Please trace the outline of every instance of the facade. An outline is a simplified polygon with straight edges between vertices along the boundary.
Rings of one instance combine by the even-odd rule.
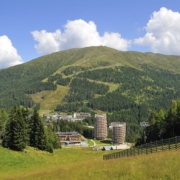
[[[71,121],[73,117],[71,116],[73,115],[61,114],[60,115],[60,119],[65,120]]]
[[[91,116],[91,114],[89,113],[83,112],[79,112],[81,113],[74,113],[73,117],[76,119],[82,119],[82,120],[86,118]]]
[[[106,138],[107,136],[107,121],[106,114],[95,114],[95,118],[94,131],[94,138],[100,140],[102,140]]]
[[[126,129],[126,123],[124,122],[113,122],[111,123],[112,133],[112,140],[114,144],[123,144],[125,143]]]
[[[91,116],[91,114],[86,112],[82,112],[78,113],[74,113],[73,115],[63,114],[49,114],[43,115],[43,119],[44,117],[45,122],[57,122],[57,120],[64,120],[73,121],[82,120],[86,118]]]
[[[77,144],[81,143],[81,135],[79,133],[75,132],[57,132],[56,134],[59,138],[61,143],[64,144]]]

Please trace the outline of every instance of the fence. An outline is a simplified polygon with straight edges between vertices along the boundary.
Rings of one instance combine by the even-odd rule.
[[[164,151],[173,149],[177,149],[180,148],[180,136],[175,136],[177,137],[167,139],[163,139],[158,141],[153,142],[139,145],[140,146],[133,147],[129,149],[124,150],[119,152],[116,152],[111,154],[103,155],[103,160],[106,160],[119,158],[126,157],[135,156],[143,154],[150,154],[156,152]]]

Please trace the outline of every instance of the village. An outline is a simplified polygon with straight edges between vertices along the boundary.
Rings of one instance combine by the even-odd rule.
[[[82,120],[86,118],[91,116],[91,114],[89,113],[83,112],[79,112],[81,113],[73,113],[73,115],[63,114],[59,114],[55,113],[57,114],[54,114],[50,115],[52,114],[47,114],[43,115],[43,117],[45,121],[45,123],[46,123],[59,120],[63,119],[64,120],[73,121]]]
[[[130,144],[126,143],[125,138],[126,140],[126,123],[124,122],[111,122],[108,126],[107,122],[107,118],[106,114],[95,114],[94,119],[94,126],[88,127],[90,128],[94,128],[94,139],[90,140],[94,143],[91,147],[97,150],[101,149],[102,150],[109,150],[124,149],[128,149],[130,148]],[[89,147],[88,142],[83,139],[81,134],[77,132],[73,131],[71,132],[56,132],[56,133],[63,147]],[[74,113],[73,115],[61,114],[55,114],[51,115],[49,114],[43,115],[44,120],[46,125],[53,123],[51,122],[56,122],[59,120],[65,120],[74,122],[77,121],[81,121],[86,118],[91,116],[91,114],[86,112],[82,112],[78,113]],[[97,145],[96,142],[102,142],[107,139],[108,131],[108,127],[112,132],[112,139],[105,142],[109,142],[109,145],[108,143],[102,146],[102,144]]]

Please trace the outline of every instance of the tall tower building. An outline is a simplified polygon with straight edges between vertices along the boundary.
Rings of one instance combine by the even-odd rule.
[[[112,133],[112,140],[114,144],[123,144],[125,142],[126,130],[126,123],[124,122],[113,122],[111,123]]]
[[[107,137],[107,121],[106,114],[95,114],[95,118],[94,133],[94,138],[99,140],[103,140],[104,139]]]

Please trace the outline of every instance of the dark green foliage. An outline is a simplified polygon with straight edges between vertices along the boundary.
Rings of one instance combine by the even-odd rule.
[[[28,142],[28,134],[27,132],[25,120],[24,121],[21,109],[15,106],[11,111],[9,117],[9,119],[6,126],[5,136],[3,140],[3,145],[4,147],[8,147],[11,149],[20,151],[24,149],[26,146]]]
[[[147,121],[149,115],[154,111],[156,111],[161,108],[166,110],[170,104],[172,99],[178,98],[180,94],[180,83],[178,83],[180,80],[180,75],[170,71],[161,69],[146,65],[142,65],[140,70],[134,68],[128,67],[121,67],[100,69],[82,72],[76,76],[82,79],[78,79],[83,81],[83,78],[89,78],[89,79],[119,84],[119,88],[113,92],[107,93],[95,99],[93,94],[91,97],[91,91],[86,90],[86,87],[82,85],[77,86],[78,80],[76,77],[70,86],[71,88],[68,96],[66,96],[65,100],[66,102],[81,101],[88,100],[87,106],[91,109],[96,110],[101,110],[107,112],[113,112],[110,122],[114,121],[123,121],[128,122],[127,140],[135,142],[140,136],[140,132],[141,134],[143,129],[138,126],[141,121]],[[64,110],[68,112],[77,111],[78,111],[80,107],[76,108],[66,108],[70,106],[72,107],[72,103],[69,103],[65,105],[58,105],[60,112]],[[119,115],[115,117],[113,121],[114,113]],[[83,86],[84,92],[79,88]],[[162,132],[157,131],[157,135]]]
[[[88,105],[84,104],[83,105],[80,110],[79,112],[90,112],[90,109],[86,106]]]
[[[85,78],[94,79],[92,80],[97,80],[105,82],[109,82],[120,83],[120,76],[123,74],[118,70],[116,70],[112,68],[105,68],[103,69],[91,70],[83,72],[78,74],[77,77]]]
[[[6,111],[4,110],[6,109],[0,109],[0,139],[2,139],[4,137],[5,129],[6,124],[8,120],[8,115]]]
[[[72,102],[79,101],[88,100],[93,98],[95,94],[105,94],[109,89],[110,88],[106,85],[98,83],[87,81],[89,80],[76,78],[74,79],[73,79],[70,85],[70,90],[68,94],[65,98],[67,102]]]
[[[33,82],[35,83],[26,86],[26,89],[28,90],[23,91],[27,94],[32,94],[43,91],[48,90],[56,90],[57,86],[56,84],[49,82],[35,82],[37,83]]]
[[[34,109],[33,115],[32,116],[30,120],[30,146],[36,147],[41,150],[46,150],[47,142],[47,136],[43,122],[37,111],[37,109]]]
[[[179,74],[174,72],[179,72],[180,65],[178,56],[167,56],[158,54],[131,52],[122,52],[106,47],[87,47],[89,48],[73,49],[56,53],[38,58],[27,63],[1,70],[0,71],[0,108],[5,108],[9,110],[14,104],[27,107],[33,107],[35,104],[31,97],[26,94],[31,94],[46,90],[56,90],[56,83],[63,85],[68,85],[71,80],[69,78],[64,78],[60,75],[60,80],[56,77],[59,75],[52,76],[59,68],[68,67],[62,72],[66,75],[73,75],[74,77],[87,78],[104,82],[108,82],[120,84],[120,92],[132,97],[137,98],[137,96],[142,95],[142,99],[147,105],[148,109],[154,108],[154,110],[158,110],[162,104],[163,109],[168,107],[172,99],[176,99],[180,96],[179,85]],[[47,78],[49,78],[48,82],[42,81]],[[114,68],[107,68],[107,66],[112,67]],[[122,67],[118,67],[120,63]],[[82,66],[79,65],[81,62]]]
[[[147,140],[149,141],[153,141],[165,138],[170,138],[176,136],[180,136],[180,101],[178,100],[174,101],[173,101],[170,107],[167,111],[163,112],[165,111],[161,110],[155,113],[152,113],[150,117],[149,118],[150,125],[147,129]]]
[[[15,87],[15,89],[12,89],[10,86],[7,91],[7,89],[6,89],[1,93],[0,94],[0,108],[2,107],[6,109],[10,110],[11,107],[15,105],[20,106],[31,107],[35,105],[34,101],[22,91],[17,91],[18,87]]]
[[[5,125],[5,134],[3,134],[3,140],[2,144],[3,146],[11,149],[20,151],[24,149],[27,145],[30,145],[37,148],[41,150],[45,150],[49,152],[53,153],[53,148],[61,148],[61,145],[59,140],[56,135],[52,130],[52,128],[48,127],[46,132],[46,130],[42,120],[39,115],[36,108],[33,113],[33,114],[30,119],[30,113],[28,109],[18,107],[14,106],[15,107],[11,109],[9,116]],[[3,129],[4,127],[4,117],[6,122],[6,117],[7,115],[4,110],[0,110],[0,120],[3,119],[2,124]]]
[[[180,83],[178,83],[180,80],[180,74],[176,74],[173,72],[161,69],[158,69],[152,66],[142,65],[140,70],[133,68],[129,67],[125,67],[107,68],[88,71],[83,72],[77,75],[78,77],[85,78],[89,78],[95,80],[107,82],[119,83],[120,85],[118,89],[114,92],[108,93],[104,96],[97,98],[91,99],[88,104],[89,107],[93,109],[99,109],[105,111],[120,111],[123,113],[124,110],[128,111],[128,109],[136,109],[134,116],[135,117],[140,111],[140,115],[141,121],[146,121],[148,116],[151,112],[160,108],[166,109],[170,104],[172,99],[178,98],[180,94]],[[137,117],[135,121],[138,121]],[[138,107],[140,104],[140,109]]]
[[[61,148],[61,144],[59,139],[55,133],[54,131],[53,133],[53,128],[50,126],[48,126],[47,129],[48,140],[47,141],[47,148],[49,149],[51,147],[55,149]]]
[[[57,74],[53,76],[51,76],[48,78],[48,82],[54,83],[53,82],[57,81],[57,80],[62,78],[62,75],[61,74]]]
[[[61,73],[64,73],[66,76],[77,73],[77,72],[86,70],[87,68],[79,66],[71,66],[67,68]]]
[[[71,78],[62,78],[60,79],[59,79],[55,82],[59,85],[61,85],[65,86],[69,85]]]
[[[132,99],[124,96],[120,93],[116,91],[114,92],[105,94],[107,95],[97,98],[92,99],[94,100],[89,101],[88,106],[93,109],[99,109],[103,111],[110,111],[108,112],[117,111],[128,109],[135,107],[136,107],[136,105]]]
[[[66,57],[66,53],[62,53],[60,57],[58,54],[49,55],[42,57],[39,58],[34,61],[29,61],[31,62],[26,63],[6,69],[0,70],[0,108],[3,108],[10,109],[14,104],[19,105],[30,107],[34,106],[35,104],[32,99],[28,96],[25,93],[30,94],[46,90],[55,90],[56,88],[56,84],[48,82],[42,82],[42,80],[48,77],[52,74],[58,69],[60,68],[65,61]]]
[[[55,109],[55,111],[67,112],[71,112],[80,111],[81,107],[83,107],[84,103],[82,102],[72,102],[74,103],[69,103],[62,105],[57,105]]]
[[[71,78],[63,78],[61,74],[55,74],[57,75],[51,76],[48,78],[48,82],[54,83],[55,82],[57,83],[55,84],[66,86],[70,83]]]
[[[94,116],[90,116],[92,117],[88,117],[83,120],[84,123],[90,126],[94,126]]]
[[[40,108],[40,104],[36,105],[32,99],[30,94],[46,90],[55,90],[58,84],[65,86],[70,86],[70,90],[65,98],[63,102],[59,102],[59,104],[56,108],[56,110],[65,112],[84,111],[91,109],[96,110],[101,110],[107,112],[111,112],[114,118],[114,114],[118,114],[118,121],[121,121],[127,118],[132,125],[131,131],[134,137],[136,133],[135,126],[141,121],[147,121],[147,119],[151,113],[160,109],[165,110],[168,108],[172,100],[180,97],[180,78],[179,69],[180,65],[178,56],[168,56],[150,53],[126,52],[121,52],[105,47],[87,47],[89,48],[75,49],[54,53],[23,64],[2,70],[0,70],[0,108],[6,108],[7,110],[15,104],[19,106],[31,107],[35,106]],[[108,87],[102,83],[107,82],[111,84],[116,84],[120,87],[114,91],[108,92]],[[66,68],[61,74],[51,75],[62,70],[58,68]],[[173,135],[175,130],[170,129],[169,132]],[[170,122],[174,124],[174,116]],[[47,83],[43,80],[48,78]],[[162,134],[161,130],[157,133],[158,134]],[[67,78],[63,78],[64,75],[68,76]]]
[[[53,145],[49,143],[47,143],[46,148],[47,153],[48,152],[53,153]]]
[[[87,127],[80,121],[71,122],[66,120],[58,120],[57,122],[53,122],[53,131],[56,132],[60,131],[61,132],[70,132],[75,131],[79,133],[85,137],[92,138],[94,134],[94,130],[93,128],[89,128]]]

